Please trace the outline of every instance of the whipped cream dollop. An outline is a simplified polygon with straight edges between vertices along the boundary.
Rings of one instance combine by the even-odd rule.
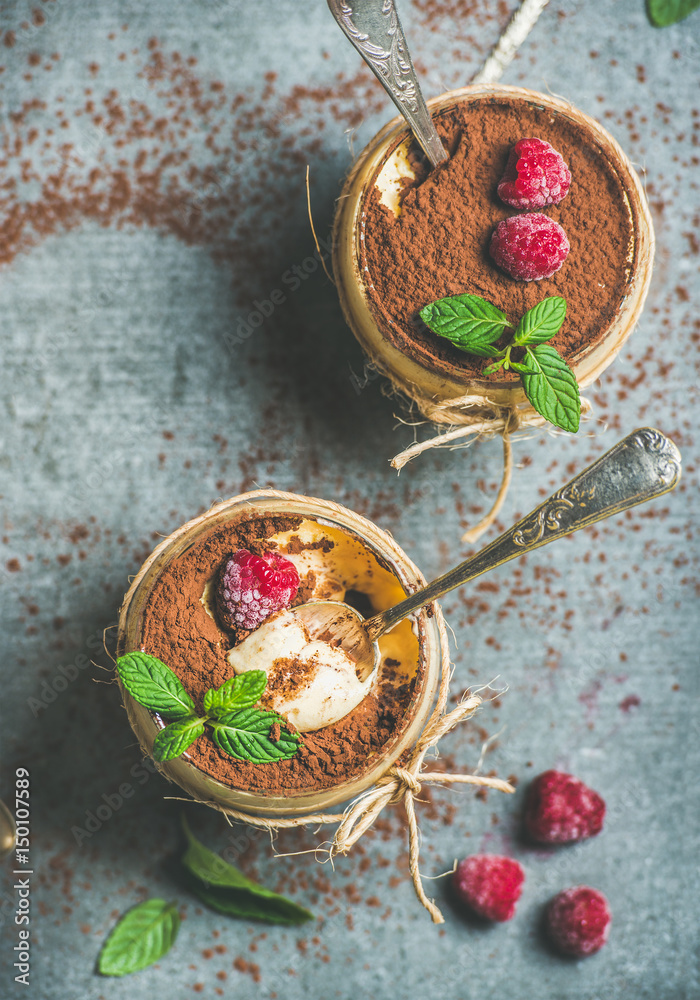
[[[311,637],[305,625],[291,609],[274,614],[238,645],[229,651],[226,659],[237,674],[252,670],[264,670],[269,677],[263,699],[265,706],[280,713],[301,732],[313,731],[336,723],[358,706],[370,690],[374,679],[373,674],[362,683],[358,678],[355,661],[339,646],[332,646],[320,639]]]

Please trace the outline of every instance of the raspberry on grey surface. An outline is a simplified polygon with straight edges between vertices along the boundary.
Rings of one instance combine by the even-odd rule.
[[[559,952],[576,957],[586,957],[600,950],[608,939],[612,918],[606,897],[598,890],[585,886],[578,886],[562,891],[549,904],[546,914],[546,927],[549,938]]]
[[[456,897],[472,911],[487,920],[502,922],[509,920],[514,916],[516,904],[520,897],[525,876],[521,865],[516,861],[505,856],[480,854],[468,857],[459,863],[453,875],[453,887]]]
[[[553,844],[571,843],[597,835],[602,830],[606,807],[605,802],[600,795],[575,776],[555,770],[549,770],[536,777],[529,787],[526,800],[524,818],[525,829],[532,839],[540,843]]]

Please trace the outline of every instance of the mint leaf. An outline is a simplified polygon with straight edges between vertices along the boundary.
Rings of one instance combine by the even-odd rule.
[[[683,19],[700,6],[700,0],[648,0],[647,5],[649,18],[656,27],[665,27]]]
[[[492,346],[502,335],[506,327],[510,326],[505,314],[492,304],[478,296],[470,294],[462,294],[438,300],[425,306],[420,312],[421,320],[436,334],[449,340],[461,350],[482,357],[491,357],[494,353]]]
[[[204,711],[217,717],[224,713],[249,707],[257,703],[264,692],[267,682],[267,673],[262,670],[253,670],[240,675],[235,675],[226,681],[217,690],[211,689],[204,695]]]
[[[219,748],[235,758],[256,763],[263,763],[294,757],[299,746],[299,737],[281,728],[280,740],[276,743],[269,739],[269,733],[274,722],[284,726],[284,719],[276,713],[254,708],[248,708],[240,711],[225,714],[216,720],[211,720],[214,741]]]
[[[188,877],[188,886],[206,905],[225,915],[246,919],[258,919],[270,923],[294,925],[314,919],[314,915],[304,908],[256,883],[198,841],[183,816],[183,826],[189,845],[181,860]]]
[[[566,300],[558,295],[544,299],[526,312],[517,326],[513,340],[514,344],[520,346],[540,344],[549,340],[558,332],[564,321],[566,314]]]
[[[186,819],[183,814],[182,825],[188,844],[187,849],[181,860],[184,867],[207,888],[227,888],[258,892],[262,895],[276,895],[248,878],[240,871],[217,854],[207,848],[195,837]]]
[[[503,357],[497,361],[493,364],[483,369],[482,375],[489,375],[494,374],[498,371],[505,365],[507,358]]]
[[[527,347],[523,365],[514,366],[520,372],[525,394],[535,410],[552,423],[566,431],[574,433],[578,430],[580,419],[580,399],[578,385],[572,371],[554,348],[547,344],[541,344],[533,347]]]
[[[170,904],[161,899],[150,899],[131,909],[117,924],[110,934],[99,957],[98,970],[102,975],[122,976],[148,967],[168,952],[176,939],[180,924],[180,920],[175,904]]]
[[[179,756],[197,739],[204,733],[204,720],[195,716],[188,717],[171,723],[158,733],[154,741],[152,755],[157,762],[163,762]]]
[[[173,671],[165,664],[154,656],[141,652],[132,652],[118,658],[116,662],[116,669],[123,686],[138,703],[168,719],[178,719],[191,715],[195,710],[194,703]]]
[[[189,889],[208,907],[220,913],[233,918],[249,920],[259,920],[267,923],[293,926],[315,919],[312,913],[292,902],[281,897],[276,900],[269,897],[259,898],[256,894],[246,891],[239,891],[232,889],[208,889],[191,877],[188,881]]]

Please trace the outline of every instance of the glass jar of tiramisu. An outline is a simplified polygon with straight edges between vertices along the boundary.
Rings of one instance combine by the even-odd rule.
[[[233,553],[244,551],[270,558],[270,553],[294,564],[300,585],[287,614],[298,604],[313,600],[336,600],[352,604],[365,615],[385,609],[425,583],[421,573],[390,535],[362,516],[329,501],[263,489],[238,496],[217,505],[172,533],[150,555],[131,585],[120,611],[118,655],[139,651],[157,658],[175,674],[200,713],[208,689],[218,688],[235,674],[231,665],[256,633],[234,627],[217,612],[216,597],[222,570]],[[182,755],[158,764],[163,774],[197,799],[227,809],[268,817],[301,815],[341,803],[374,784],[417,739],[430,713],[440,674],[442,655],[437,609],[429,607],[379,639],[381,661],[378,672],[350,712],[332,724],[301,732],[299,752],[287,759],[256,763],[227,755],[206,730]],[[149,753],[167,721],[138,702],[123,688],[124,705],[141,746]],[[285,651],[276,648],[270,655],[282,663]]]
[[[430,171],[403,119],[391,121],[367,146],[351,169],[338,203],[334,231],[334,273],[345,318],[371,361],[429,415],[436,404],[457,400],[513,408],[526,401],[520,377],[514,370],[484,374],[490,360],[460,351],[452,342],[436,335],[420,320],[420,310],[435,300],[461,294],[477,295],[495,305],[513,324],[544,297],[560,296],[566,300],[566,320],[551,344],[571,367],[581,388],[596,380],[617,355],[639,318],[651,278],[654,243],[652,221],[640,180],[622,148],[600,124],[564,100],[517,87],[483,84],[452,91],[427,102],[450,160]],[[528,136],[544,140],[561,154],[571,173],[571,188],[562,200],[539,210],[563,228],[571,248],[561,268],[543,280],[518,280],[503,271],[489,254],[491,235],[502,220],[524,213],[499,199],[498,187],[515,143]]]

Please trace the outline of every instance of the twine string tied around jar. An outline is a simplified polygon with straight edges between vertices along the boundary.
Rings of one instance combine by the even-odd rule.
[[[468,436],[487,438],[500,433],[503,443],[503,467],[500,484],[494,502],[486,515],[462,535],[462,541],[470,545],[488,530],[500,513],[510,485],[513,469],[512,437],[519,430],[545,426],[548,422],[530,405],[499,406],[486,396],[468,395],[436,402],[392,381],[393,389],[408,396],[429,422],[448,427],[427,440],[415,443],[402,451],[391,460],[391,466],[399,471],[409,462],[424,452],[441,447],[458,447]],[[592,413],[592,406],[589,400],[580,396],[582,418]],[[385,376],[391,380],[391,375],[383,370]]]

